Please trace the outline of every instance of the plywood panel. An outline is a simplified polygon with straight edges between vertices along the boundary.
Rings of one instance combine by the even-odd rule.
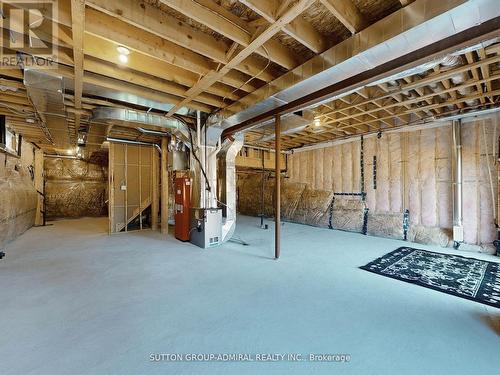
[[[111,143],[110,148],[109,170],[110,176],[110,211],[109,219],[110,221],[110,232],[118,232],[123,230],[128,231],[127,224],[133,221],[135,217],[139,217],[139,228],[143,230],[144,226],[142,220],[139,214],[152,203],[153,180],[158,184],[158,176],[152,177],[152,157],[157,154],[152,152],[152,146],[131,145],[115,143]],[[158,173],[158,163],[156,163],[156,169],[155,173]]]
[[[128,205],[138,206],[140,202],[140,186],[139,182],[140,174],[140,170],[139,165],[128,164],[127,169],[127,201]]]

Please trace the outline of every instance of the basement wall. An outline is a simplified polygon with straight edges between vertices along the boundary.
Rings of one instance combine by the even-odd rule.
[[[19,157],[0,151],[0,248],[21,234],[34,225],[38,199],[28,167],[34,167],[34,146],[22,140],[21,149],[21,157]]]
[[[383,231],[399,221],[405,209],[409,209],[410,238],[419,242],[447,244],[443,234],[451,242],[452,214],[452,145],[451,124],[433,128],[431,123],[427,129],[410,132],[383,133],[381,137],[372,136],[364,139],[364,176],[366,196],[366,205],[369,210],[368,227],[375,221],[380,228],[374,228],[372,234],[383,235]],[[490,244],[496,237],[494,212],[497,196],[497,174],[494,153],[497,147],[496,138],[494,134],[498,116],[464,123],[462,127],[463,157],[463,196],[464,240],[470,244]],[[359,138],[350,142],[325,148],[296,153],[289,157],[289,182],[307,183],[310,188],[338,192],[359,192],[361,188],[360,149],[361,142]],[[374,156],[376,156],[376,176],[374,179]],[[488,160],[491,173],[491,181],[488,169]],[[491,183],[493,187],[493,198],[491,191]]]
[[[107,215],[107,167],[82,160],[45,157],[44,166],[46,182],[45,190],[46,194],[46,201],[47,219],[87,217],[103,216]]]
[[[403,224],[405,210],[409,209],[409,224],[407,238],[414,242],[452,246],[452,148],[451,123],[435,123],[411,132],[386,132],[379,138],[375,135],[364,137],[364,181],[366,196],[364,201],[360,196],[336,195],[332,193],[361,193],[361,139],[357,137],[332,146],[294,153],[288,156],[287,178],[282,179],[282,208],[283,220],[358,232],[365,232],[371,235],[402,239],[404,235]],[[498,116],[486,119],[464,122],[462,126],[463,158],[463,193],[464,239],[467,244],[482,245],[491,249],[491,243],[496,237],[494,212],[498,194],[497,183],[498,176],[494,153],[498,153],[496,140],[500,134],[494,134]],[[238,209],[242,214],[273,216],[274,173],[267,170],[264,175],[257,171],[240,170],[238,174]],[[262,175],[264,178],[264,204],[261,208]],[[374,157],[376,157],[376,178],[374,172]]]

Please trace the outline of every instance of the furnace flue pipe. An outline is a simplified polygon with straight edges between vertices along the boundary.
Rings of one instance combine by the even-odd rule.
[[[280,198],[281,194],[280,187],[280,163],[281,141],[281,120],[279,114],[275,116],[275,259],[278,259],[280,255],[280,248],[281,226],[280,203]]]

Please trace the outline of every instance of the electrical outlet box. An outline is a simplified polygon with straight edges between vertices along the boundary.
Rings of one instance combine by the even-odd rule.
[[[127,190],[127,186],[125,185],[121,185],[120,188],[121,191],[126,191]]]

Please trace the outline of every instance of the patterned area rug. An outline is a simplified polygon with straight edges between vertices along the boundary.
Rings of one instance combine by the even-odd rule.
[[[444,254],[406,247],[401,247],[359,268],[367,271],[418,285],[495,307],[500,308],[500,264],[456,255]]]

